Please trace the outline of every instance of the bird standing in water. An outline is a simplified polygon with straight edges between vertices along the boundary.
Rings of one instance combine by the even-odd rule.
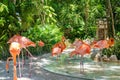
[[[96,41],[96,42],[92,44],[92,48],[96,48],[99,49],[100,53],[100,61],[102,61],[101,54],[102,56],[102,50],[105,48],[109,48],[114,45],[114,40],[115,39],[111,38],[108,40],[102,40]]]
[[[31,61],[30,66],[30,71],[29,69],[30,73],[29,71],[30,75],[28,76],[31,76],[31,65],[32,61],[31,57],[33,57],[33,55],[29,52],[30,51],[26,48],[30,46],[35,47],[37,45],[29,39],[25,37],[18,34],[15,35],[9,39],[7,43],[17,42],[21,45],[21,49],[25,49],[29,55],[30,61]],[[22,75],[21,73],[20,60],[18,55],[19,63],[19,68],[20,78]],[[23,66],[24,60],[22,60],[23,64],[22,62],[22,68],[23,70]],[[23,55],[22,53],[22,57],[23,59]]]
[[[83,58],[85,54],[90,54],[91,49],[90,45],[87,44],[81,40],[77,39],[73,44],[75,47],[76,45],[75,50],[70,53],[70,57],[74,56],[75,55],[80,55],[81,56],[80,63],[80,72],[84,72],[84,69]]]
[[[66,47],[65,40],[65,38],[66,37],[62,36],[62,40],[54,45],[53,44],[52,51],[52,56],[57,56],[58,57],[63,51]]]
[[[8,71],[9,65],[9,59],[13,59],[13,80],[17,80],[17,74],[16,65],[17,61],[16,63],[16,57],[19,56],[21,48],[20,44],[17,42],[12,42],[10,45],[10,46],[9,50],[12,57],[8,57],[6,67],[7,72]]]

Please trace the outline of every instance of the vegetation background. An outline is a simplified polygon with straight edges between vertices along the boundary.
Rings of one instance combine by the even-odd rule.
[[[6,59],[9,55],[9,44],[5,43],[15,34],[19,34],[28,38],[37,43],[37,41],[41,40],[45,42],[45,46],[42,48],[38,46],[35,48],[29,47],[30,52],[34,55],[39,55],[48,52],[52,51],[51,50],[52,45],[59,41],[63,35],[72,42],[75,38],[85,39],[88,38],[96,38],[96,31],[97,27],[96,20],[99,19],[107,18],[108,24],[108,29],[109,37],[114,37],[116,41],[114,48],[105,51],[104,53],[110,52],[110,54],[115,54],[120,55],[120,21],[120,0],[0,0],[0,59]]]

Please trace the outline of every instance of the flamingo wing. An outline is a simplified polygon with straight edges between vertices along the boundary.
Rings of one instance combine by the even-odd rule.
[[[84,43],[82,42],[84,41],[77,39],[76,38],[72,45],[73,46],[79,47],[80,46]]]
[[[18,34],[15,35],[9,39],[7,43],[17,42],[20,43],[21,47],[23,48],[31,46],[35,47],[36,46],[34,42],[33,42],[29,39],[23,36],[21,36]]]
[[[7,43],[18,42],[19,42],[19,41],[21,37],[19,34],[17,34],[15,35],[9,39]]]
[[[75,50],[81,55],[89,54],[91,49],[89,45],[87,44],[81,44],[83,45],[79,47]]]
[[[101,49],[110,47],[109,46],[107,40],[101,40],[97,42],[94,46],[94,48],[100,48]]]
[[[25,47],[33,46],[34,47],[37,45],[29,39],[25,37],[21,37],[20,39],[20,43],[22,43],[22,46]]]

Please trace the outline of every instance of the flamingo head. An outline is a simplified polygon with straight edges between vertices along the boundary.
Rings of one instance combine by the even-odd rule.
[[[114,45],[114,38],[110,38],[108,41],[108,43],[110,47]]]
[[[44,42],[40,40],[39,42],[38,40],[38,45],[42,47],[44,46]]]

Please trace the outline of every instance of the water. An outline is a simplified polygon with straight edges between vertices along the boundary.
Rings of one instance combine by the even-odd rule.
[[[80,73],[80,59],[68,59],[62,60],[62,63],[60,59],[57,60],[52,58],[47,58],[48,62],[49,60],[50,62],[49,64],[45,64],[44,63],[43,68],[51,72],[53,72],[59,74],[68,76],[73,77],[83,78],[87,79],[100,80],[120,80],[120,63],[114,62],[95,62],[93,61],[89,58],[84,58],[84,73]]]

